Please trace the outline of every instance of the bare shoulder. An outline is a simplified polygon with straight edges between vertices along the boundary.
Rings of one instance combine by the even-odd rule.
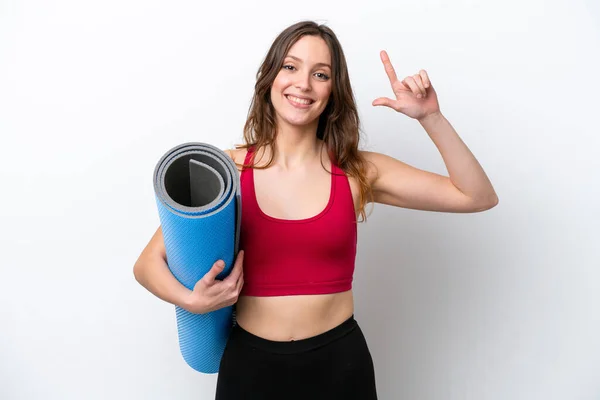
[[[376,153],[365,151],[360,151],[359,149],[359,154],[363,161],[366,171],[366,176],[368,184],[371,188],[378,175],[378,168],[376,162],[378,153]],[[353,176],[349,176],[348,178],[355,207],[357,213],[360,208],[360,191],[361,193],[360,183],[357,177]]]
[[[223,151],[237,164],[238,168],[238,170],[241,170],[241,165],[243,165],[247,153],[247,149],[227,149]]]
[[[366,174],[369,183],[372,184],[376,179],[379,174],[378,164],[380,164],[382,159],[386,157],[386,156],[380,153],[373,152],[369,151],[360,150],[359,153],[365,162]]]

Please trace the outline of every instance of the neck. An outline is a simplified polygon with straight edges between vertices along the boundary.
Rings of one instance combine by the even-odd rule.
[[[320,156],[322,143],[316,136],[318,121],[308,126],[293,126],[286,124],[279,124],[275,144],[275,152],[274,163],[285,169],[292,168],[303,164]]]

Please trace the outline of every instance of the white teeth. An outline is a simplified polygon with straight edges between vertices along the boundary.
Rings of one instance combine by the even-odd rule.
[[[308,105],[312,103],[312,100],[305,99],[301,99],[293,96],[292,95],[288,95],[288,98],[292,101],[299,104]]]

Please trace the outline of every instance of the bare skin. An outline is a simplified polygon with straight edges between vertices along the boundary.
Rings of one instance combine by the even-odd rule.
[[[346,292],[322,295],[306,295],[265,297],[243,296],[239,297],[237,305],[237,320],[240,326],[253,334],[270,340],[281,341],[297,340],[314,336],[333,328],[348,319],[354,312],[353,294],[351,290]],[[254,175],[256,196],[262,212],[272,217],[284,219],[303,219],[316,215],[324,209],[329,199],[331,176],[323,167],[330,169],[330,161],[325,151],[321,153],[321,159],[315,158],[309,161],[303,161],[299,167],[275,165],[267,169],[254,169]],[[236,163],[243,163],[247,150],[228,151]],[[351,186],[356,210],[358,207],[358,184],[351,179]],[[256,157],[259,166],[269,158],[259,152]]]
[[[333,328],[349,318],[354,311],[353,291],[322,295],[279,296],[269,297],[239,296],[243,285],[243,252],[238,258],[231,274],[221,282],[213,278],[223,269],[216,265],[198,283],[192,292],[174,278],[168,268],[162,232],[159,227],[134,266],[134,274],[140,283],[159,298],[195,313],[203,313],[236,303],[236,315],[238,324],[251,333],[270,340],[281,341],[297,340],[314,336]],[[321,162],[329,169],[329,159],[324,151],[321,160],[316,158],[311,162],[302,161],[301,167],[288,169],[276,167],[254,170],[256,194],[261,210],[268,215],[278,218],[291,219],[303,219],[319,213],[328,201],[331,175],[323,169]],[[227,152],[237,164],[243,164],[247,150],[231,150]],[[358,184],[349,178],[356,209],[358,206]],[[280,193],[285,193],[285,198],[279,197]],[[263,161],[258,161],[259,167]]]
[[[330,160],[316,136],[318,117],[325,107],[331,91],[329,50],[322,39],[308,36],[299,40],[292,48],[271,88],[271,100],[277,115],[278,128],[274,161],[268,169],[254,169],[256,199],[263,213],[279,219],[303,219],[318,214],[328,201],[331,178],[329,172]],[[373,106],[385,106],[418,120],[437,148],[445,163],[450,176],[444,176],[415,168],[391,157],[376,152],[360,152],[367,164],[367,180],[373,194],[372,202],[411,209],[461,213],[485,211],[496,206],[498,198],[487,176],[474,156],[439,109],[438,99],[425,70],[399,81],[386,52],[381,52],[381,58],[396,98],[380,98],[373,101]],[[243,251],[239,254],[231,273],[224,281],[214,280],[222,268],[218,261],[191,291],[181,285],[168,270],[162,232],[159,228],[140,256],[134,267],[135,279],[157,297],[195,313],[204,313],[237,303],[237,319],[240,326],[258,336],[275,341],[299,340],[317,335],[335,327],[352,315],[354,310],[352,291],[324,295],[265,297],[239,296],[243,285]],[[359,210],[359,185],[353,177],[349,178],[355,209]],[[247,151],[239,149],[226,151],[237,164],[243,163]],[[259,149],[255,160],[259,166],[270,158],[267,149]]]

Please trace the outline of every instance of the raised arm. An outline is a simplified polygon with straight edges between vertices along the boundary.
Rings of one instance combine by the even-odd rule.
[[[426,71],[422,70],[417,74],[399,81],[386,52],[382,52],[381,57],[396,99],[378,98],[373,102],[373,106],[386,106],[417,120],[422,126],[438,149],[445,163],[449,176],[445,176],[421,170],[386,155],[372,152],[361,152],[371,167],[370,178],[375,202],[401,207],[433,211],[456,212],[478,212],[493,208],[498,202],[498,198],[492,185],[482,167],[447,119],[441,113],[436,93]]]

